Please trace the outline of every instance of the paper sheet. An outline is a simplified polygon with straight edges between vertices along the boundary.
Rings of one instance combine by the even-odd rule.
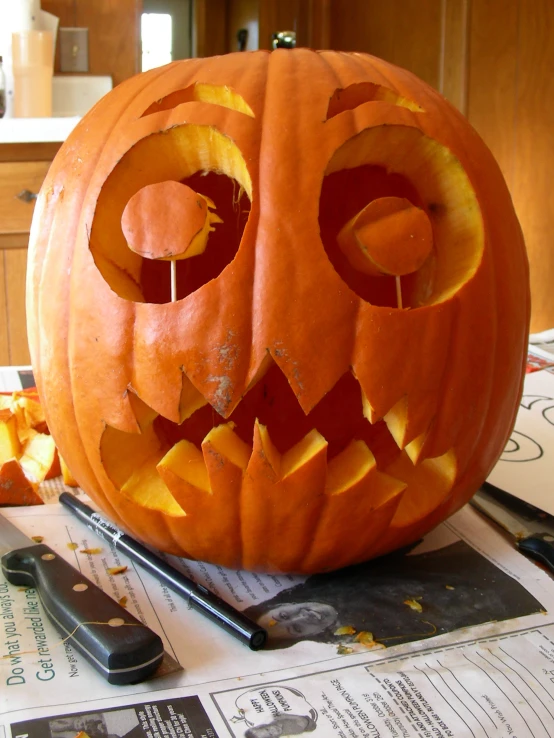
[[[523,394],[513,433],[501,457],[487,480],[494,485],[554,516],[554,368],[546,368],[541,370],[531,372],[526,375]],[[554,356],[545,352],[535,353],[545,362],[554,362]]]
[[[35,591],[0,582],[0,641],[5,658],[0,661],[0,737],[73,738],[85,727],[90,738],[107,735],[131,738],[177,736],[253,738],[280,734],[359,737],[368,736],[546,736],[547,716],[554,713],[554,618],[543,611],[554,612],[554,585],[548,574],[525,558],[477,512],[467,507],[433,532],[408,557],[412,574],[405,576],[403,566],[391,568],[398,581],[391,582],[384,562],[374,562],[372,574],[365,572],[357,590],[366,612],[363,621],[350,620],[355,633],[336,634],[346,626],[339,614],[355,617],[351,602],[335,603],[339,618],[323,638],[314,632],[261,652],[252,652],[198,613],[188,609],[184,601],[105,544],[58,503],[32,508],[6,508],[2,511],[28,535],[43,535],[44,541],[115,597],[128,597],[128,608],[163,637],[166,649],[184,665],[184,672],[133,686],[115,687],[106,683],[58,634],[47,620]],[[172,560],[193,577],[213,589],[239,609],[252,611],[291,593],[316,593],[324,603],[325,577],[262,576],[184,560]],[[509,618],[448,632],[429,638],[444,621],[444,612],[476,613],[473,622]],[[381,625],[378,614],[385,606],[398,613],[397,625],[408,642],[395,638],[393,618]],[[467,549],[465,556],[481,556],[479,567],[454,554],[461,546]],[[129,565],[124,575],[110,576],[106,569],[115,564]],[[354,573],[350,569],[335,578],[337,590]],[[79,549],[102,546],[99,554],[82,554]],[[441,592],[457,606],[441,608]],[[500,597],[489,602],[485,595],[489,590]],[[79,543],[78,551],[69,550],[68,542]],[[373,622],[375,642],[367,635]],[[532,613],[512,618],[515,611]]]

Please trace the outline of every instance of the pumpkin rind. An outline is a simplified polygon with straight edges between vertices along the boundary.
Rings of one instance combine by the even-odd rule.
[[[31,232],[28,277],[28,327],[33,368],[50,430],[74,477],[102,508],[134,536],[171,553],[257,570],[310,572],[333,569],[408,545],[465,504],[497,462],[512,429],[521,393],[529,323],[528,265],[522,236],[506,185],[492,155],[464,118],[436,92],[408,72],[368,55],[297,49],[247,53],[179,62],[133,77],[105,96],[79,124],[59,151],[39,195]],[[127,204],[143,187],[179,181],[206,197],[202,184],[212,182],[220,201],[214,211],[224,221],[209,232],[203,253],[178,262],[181,276],[179,299],[150,298],[149,265],[127,246],[120,220]],[[362,209],[366,184],[372,197],[408,197],[432,224],[433,254],[399,278],[404,299],[402,309],[393,301],[395,276],[367,275],[348,262],[335,241],[340,229]],[[141,225],[148,235],[149,217],[141,213]]]

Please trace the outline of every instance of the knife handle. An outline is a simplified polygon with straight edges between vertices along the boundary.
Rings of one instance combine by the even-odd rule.
[[[142,681],[152,674],[162,661],[164,650],[161,638],[142,623],[45,544],[39,544],[9,552],[1,558],[1,566],[7,580],[12,584],[28,586],[35,588],[49,618],[71,645],[75,647],[112,684],[123,685]]]
[[[534,559],[546,565],[552,573],[554,570],[554,538],[551,534],[545,533],[543,534],[537,533],[517,541],[517,546],[519,550]]]

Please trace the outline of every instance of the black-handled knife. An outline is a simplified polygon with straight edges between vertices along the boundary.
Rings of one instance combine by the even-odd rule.
[[[46,545],[34,542],[0,513],[0,561],[3,574],[10,583],[35,588],[49,618],[71,645],[77,649],[112,684],[121,685],[139,682],[149,677],[159,667],[164,655],[163,642],[159,636],[142,623]]]
[[[523,553],[547,566],[554,573],[554,519],[546,513],[498,488],[489,483],[484,483],[470,502],[475,507],[498,524],[514,537],[517,548]]]

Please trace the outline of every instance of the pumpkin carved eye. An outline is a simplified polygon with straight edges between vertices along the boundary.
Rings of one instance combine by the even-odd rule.
[[[347,110],[352,110],[367,102],[385,102],[404,107],[416,112],[422,112],[422,108],[412,100],[406,98],[399,95],[389,88],[372,82],[362,82],[352,84],[344,88],[340,88],[336,90],[330,100],[327,112],[327,120]]]
[[[233,141],[214,127],[207,125],[183,124],[141,139],[122,157],[104,183],[99,196],[90,235],[90,248],[97,266],[112,290],[121,297],[135,302],[166,303],[174,299],[182,299],[219,275],[236,255],[250,210],[252,183],[241,152]],[[229,88],[198,83],[163,98],[150,106],[141,117],[172,110],[179,105],[207,102],[252,117],[253,113],[242,97]],[[109,242],[100,234],[111,233]],[[176,261],[173,268],[167,261]]]
[[[319,221],[322,239],[328,256],[336,271],[354,292],[372,305],[416,308],[441,302],[455,294],[474,274],[481,260],[484,246],[481,211],[464,169],[449,150],[417,129],[408,126],[384,125],[366,129],[345,143],[333,156],[328,164],[321,192]],[[457,244],[454,255],[451,243]]]

